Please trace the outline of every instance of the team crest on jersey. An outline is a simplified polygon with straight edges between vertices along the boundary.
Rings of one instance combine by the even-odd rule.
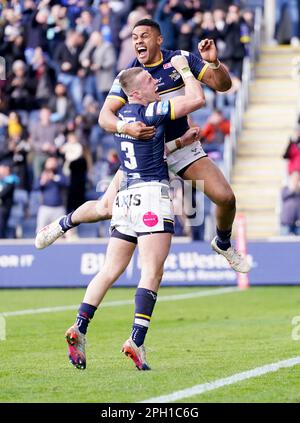
[[[166,69],[173,67],[171,66],[173,65],[169,62],[164,64],[163,63],[163,68]]]
[[[173,81],[174,82],[175,82],[180,78],[180,74],[175,70],[173,70],[171,74],[169,76]]]
[[[157,115],[166,115],[168,113],[169,107],[168,101],[162,101],[157,104],[157,109],[156,111]]]

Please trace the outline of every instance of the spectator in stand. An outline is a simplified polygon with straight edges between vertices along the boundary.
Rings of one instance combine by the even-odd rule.
[[[7,138],[7,132],[8,118],[5,114],[0,112],[0,151],[3,151],[6,144]]]
[[[83,146],[79,143],[78,139],[75,133],[70,132],[67,137],[67,142],[61,147],[60,152],[65,155],[64,173],[69,179],[69,183],[67,195],[67,214],[74,210],[78,207],[85,202],[86,177],[87,175],[87,160],[84,156],[84,150]]]
[[[37,7],[35,0],[24,0],[23,3],[22,18],[22,22],[23,26],[27,25],[29,23],[32,16],[34,14]]]
[[[88,10],[83,10],[80,15],[76,20],[76,31],[84,35],[85,41],[87,41],[91,34],[93,29],[92,28],[93,17],[92,13]]]
[[[21,29],[17,27],[13,26],[6,26],[4,32],[4,36],[2,42],[0,36],[0,55],[5,57],[7,71],[10,72],[12,68],[13,61],[20,60],[24,62],[26,61],[24,52],[25,50],[24,42],[24,38],[21,33]]]
[[[65,33],[69,27],[69,22],[66,16],[67,8],[62,6],[58,4],[54,4],[52,7],[48,18],[47,35],[48,48],[50,56],[53,57],[55,51],[59,44],[63,42],[65,37]]]
[[[300,22],[299,21],[299,15],[300,13],[299,9],[300,5],[298,0],[278,0],[276,3],[276,30],[275,32],[276,38],[279,44],[290,44],[294,46],[299,46],[299,40],[300,36],[299,29]]]
[[[36,82],[30,79],[27,70],[27,66],[22,60],[18,60],[13,63],[12,70],[12,75],[8,79],[6,87],[6,94],[8,95],[9,101],[8,105],[10,110],[25,111],[32,111],[35,107],[35,102],[34,102],[36,87]],[[26,114],[23,113],[24,118]]]
[[[31,149],[30,143],[28,141],[28,135],[26,127],[23,126],[21,122],[20,117],[16,112],[10,112],[8,119],[8,126],[7,130],[8,136],[8,146],[7,157],[11,160],[15,175],[19,178],[18,189],[24,190],[28,192],[30,191],[30,181],[28,163],[27,158],[29,153]]]
[[[10,214],[11,209],[13,204],[13,196],[16,185],[18,181],[16,176],[11,173],[11,169],[10,164],[4,162],[0,163],[0,238],[6,238],[7,224]]]
[[[103,37],[104,41],[112,43],[118,56],[120,48],[120,41],[119,34],[122,26],[123,20],[127,18],[129,11],[130,13],[131,0],[124,0],[122,3],[122,7],[118,10],[113,10],[112,5],[109,0],[99,0],[99,6],[94,18],[93,23],[93,30],[100,31]]]
[[[295,235],[300,235],[300,172],[295,171],[290,174],[289,178],[288,185],[283,188],[281,194],[282,205],[281,206],[281,234],[284,235],[294,234]]]
[[[82,69],[80,69],[79,56],[81,48],[80,49],[81,38],[80,34],[73,30],[69,30],[66,37],[66,41],[60,44],[55,52],[54,59],[57,63],[59,67],[58,82],[62,83],[67,87],[68,93],[74,104],[77,113],[80,114],[82,111],[82,98],[83,96],[81,75],[82,77]]]
[[[216,108],[209,117],[206,123],[201,130],[201,135],[203,138],[202,144],[204,148],[204,150],[208,153],[215,151],[220,152],[223,157],[225,135],[226,137],[230,132],[230,120],[225,119],[221,111]]]
[[[225,9],[219,8],[214,8],[212,12],[215,25],[216,29],[218,32],[218,37],[215,42],[216,42],[216,45],[220,59],[223,60],[223,56],[225,49],[226,45],[224,41],[221,36],[221,34],[225,26],[226,22],[226,14]]]
[[[82,115],[76,116],[75,120],[77,136],[80,141],[82,145],[88,147],[89,150],[94,160],[96,160],[97,155],[97,151],[101,145],[102,138],[104,133],[103,129],[99,127],[98,121],[100,105],[91,96],[86,96],[83,103],[84,109]]]
[[[188,51],[193,51],[193,45],[194,47],[193,38],[193,33],[191,24],[187,22],[183,22],[179,27],[179,31],[177,45],[178,49]]]
[[[217,42],[220,37],[219,31],[216,27],[213,14],[209,11],[205,11],[207,12],[204,12],[200,29],[197,34],[198,38],[199,36],[198,43],[201,39],[210,38],[208,39],[213,39],[217,47]]]
[[[82,68],[86,70],[85,85],[85,94],[91,95],[102,105],[104,98],[109,91],[114,80],[115,75],[116,57],[114,48],[112,43],[105,41],[100,32],[94,30],[79,57]]]
[[[243,60],[247,53],[246,45],[249,41],[249,34],[250,32],[248,27],[241,17],[239,7],[233,4],[229,6],[228,12],[226,18],[226,23],[223,29],[220,34],[223,39],[225,43],[225,47],[222,58],[225,62],[232,73],[236,75],[241,80],[242,74]]]
[[[283,156],[284,159],[288,159],[288,172],[290,175],[294,172],[296,172],[300,173],[300,127],[294,137],[290,138],[289,143]]]
[[[63,191],[67,186],[67,178],[58,170],[58,160],[54,157],[49,157],[46,161],[37,186],[41,193],[41,203],[38,210],[36,231],[38,232],[41,228],[58,218],[65,213],[65,209],[63,199]]]
[[[31,78],[35,80],[36,90],[35,94],[36,104],[37,108],[43,107],[48,103],[53,91],[56,78],[55,72],[53,68],[49,66],[46,60],[45,55],[40,46],[34,49],[32,60],[31,59],[30,68]]]
[[[113,148],[109,150],[107,155],[108,167],[108,176],[109,176],[113,177],[119,168],[120,166],[120,162],[119,160],[117,151]]]
[[[173,49],[176,44],[177,30],[175,25],[173,21],[173,18],[177,10],[175,6],[178,6],[179,2],[178,0],[159,0],[154,16],[154,20],[160,25],[161,31],[164,37],[163,48],[168,49]]]
[[[40,111],[40,116],[38,122],[34,123],[30,131],[30,139],[33,149],[34,153],[33,162],[33,171],[35,180],[39,179],[42,169],[47,158],[52,155],[56,154],[57,149],[55,143],[55,139],[58,133],[58,128],[56,124],[50,121],[51,112],[48,107],[43,107]]]
[[[0,51],[3,56],[9,51],[2,51],[8,48],[10,43],[14,41],[21,33],[22,28],[21,25],[21,13],[15,13],[13,8],[7,7],[9,8],[4,9],[1,15],[0,30],[0,46],[1,44]],[[19,57],[17,58],[23,60],[23,57]],[[24,51],[23,54],[24,56]]]
[[[35,50],[37,47],[41,47],[43,51],[47,51],[47,36],[46,38],[47,30],[47,24],[49,13],[49,9],[45,4],[45,7],[41,7],[36,10],[30,17],[28,23],[24,26],[25,44],[26,48],[25,51],[25,55],[28,63],[30,63]]]
[[[50,121],[56,123],[63,123],[75,117],[75,111],[73,105],[67,94],[66,86],[61,83],[57,83],[54,89],[54,91],[49,98],[48,105],[52,113],[50,117]]]

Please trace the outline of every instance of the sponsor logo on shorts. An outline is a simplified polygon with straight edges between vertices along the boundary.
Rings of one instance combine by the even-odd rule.
[[[146,226],[151,227],[152,227],[158,224],[158,216],[154,213],[150,211],[146,213],[145,213],[143,217],[143,221]]]

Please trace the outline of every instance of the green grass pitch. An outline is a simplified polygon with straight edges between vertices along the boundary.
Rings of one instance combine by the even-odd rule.
[[[68,362],[64,332],[74,322],[76,311],[70,311],[6,317],[6,340],[0,341],[0,402],[96,402],[100,403],[137,402],[229,376],[274,362],[300,356],[300,342],[292,339],[292,318],[300,314],[300,287],[268,287],[264,288],[251,288],[247,291],[157,303],[146,341],[147,357],[153,371],[141,372],[136,370],[132,361],[120,353],[122,343],[129,336],[133,317],[133,304],[99,308],[90,326],[88,334],[87,357],[87,368],[84,372],[76,369]],[[300,402],[300,364],[292,367],[240,382],[182,400],[179,402]],[[83,290],[0,290],[0,312],[79,304],[83,296]],[[134,298],[134,289],[112,289],[104,301],[127,300]],[[159,297],[189,292],[199,292],[202,288],[161,288]]]

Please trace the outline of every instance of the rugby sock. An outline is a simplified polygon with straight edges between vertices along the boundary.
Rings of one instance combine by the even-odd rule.
[[[230,247],[231,247],[231,241],[230,241],[232,229],[226,230],[222,230],[222,231],[217,228],[216,229],[217,237],[216,242],[217,246],[221,249],[225,251],[226,250]]]
[[[139,348],[143,344],[150,322],[152,313],[156,302],[157,296],[155,292],[148,289],[142,288],[137,288],[135,298],[135,315],[133,324],[132,329],[131,338]]]
[[[76,320],[76,324],[78,327],[80,332],[84,334],[86,334],[88,325],[90,321],[93,317],[95,312],[98,308],[94,306],[86,303],[81,303],[80,307],[79,307],[77,316]]]
[[[78,226],[78,224],[74,224],[72,221],[72,215],[74,212],[74,211],[64,216],[60,219],[59,223],[63,231],[65,232],[74,227]]]

